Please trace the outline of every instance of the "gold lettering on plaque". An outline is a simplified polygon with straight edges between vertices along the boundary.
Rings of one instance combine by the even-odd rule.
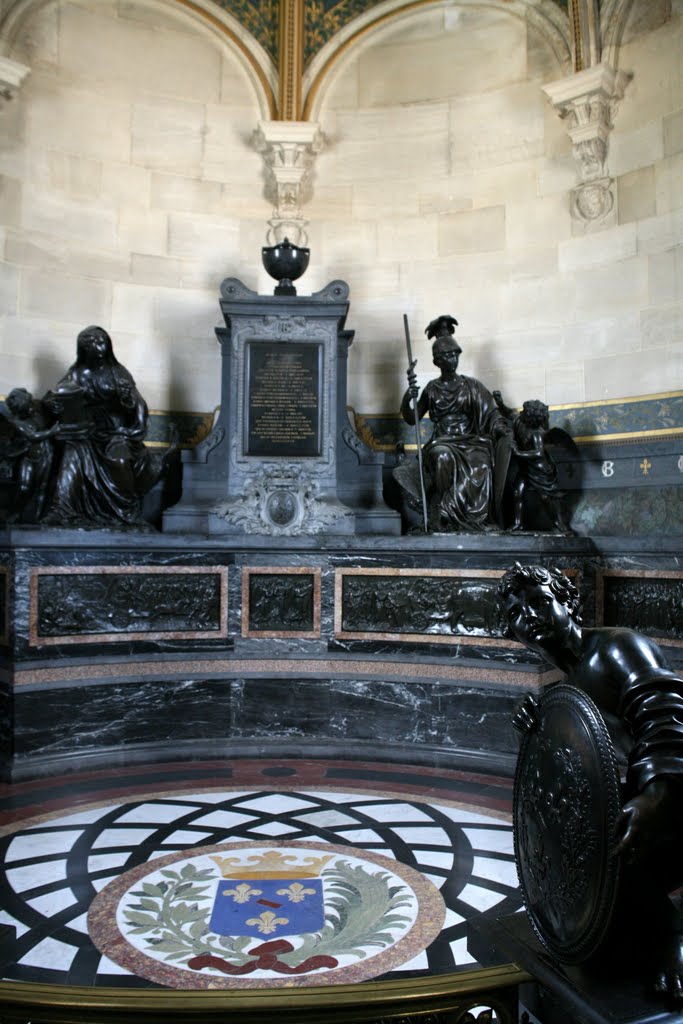
[[[251,408],[251,433],[260,440],[272,440],[280,443],[304,441],[316,438],[315,424],[318,405],[318,399],[310,369],[304,365],[302,353],[268,353],[263,365],[254,373],[250,404]]]

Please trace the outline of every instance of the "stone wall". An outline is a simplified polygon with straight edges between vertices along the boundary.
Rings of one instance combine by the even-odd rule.
[[[131,370],[152,409],[209,410],[219,401],[218,350],[213,330],[219,320],[217,300],[219,281],[258,254],[268,207],[262,196],[261,158],[246,142],[263,112],[245,69],[228,45],[200,32],[169,3],[167,15],[159,5],[95,0],[91,3],[47,2],[26,23],[10,56],[32,68],[18,96],[1,111],[5,135],[0,146],[0,199],[4,260],[0,266],[3,311],[1,343],[0,394],[20,383],[41,392],[51,386],[75,357],[75,336],[80,327],[95,321],[110,330],[118,357]]]
[[[534,396],[559,404],[666,391],[683,381],[683,347],[680,340],[682,271],[683,197],[682,25],[680,11],[661,23],[662,7],[622,48],[619,67],[634,74],[615,115],[607,164],[617,184],[613,214],[588,234],[570,217],[569,192],[578,183],[570,137],[541,87],[567,75],[545,37],[527,23],[500,11],[451,5],[443,9],[420,10],[365,40],[361,51],[350,53],[320,105],[320,122],[331,143],[318,159],[316,195],[311,205],[311,242],[350,284],[359,344],[351,359],[350,391],[359,410],[376,413],[394,407],[404,385],[401,313],[410,314],[421,384],[435,373],[422,329],[433,316],[449,310],[460,320],[461,369],[504,391],[514,405]]]
[[[359,414],[396,411],[404,385],[403,312],[409,313],[421,384],[434,374],[423,328],[433,316],[450,311],[461,321],[462,370],[501,390],[510,405],[535,396],[555,405],[672,391],[683,379],[683,346],[680,342],[683,202],[682,5],[637,1],[618,64],[633,76],[615,115],[607,166],[616,181],[616,208],[607,220],[588,233],[571,217],[569,196],[578,179],[569,135],[542,88],[570,72],[536,22],[515,16],[519,5],[428,4],[386,23],[349,47],[321,88],[315,112],[327,139],[314,170],[312,199],[307,206],[312,264],[298,288],[303,295],[341,277],[352,287],[349,327],[357,332],[350,360],[349,400]],[[137,0],[50,0],[32,6],[7,55],[32,69],[17,97],[0,111],[0,300],[0,394],[21,383],[41,394],[74,358],[76,332],[88,322],[102,322],[152,408],[207,412],[218,402],[217,294],[221,278],[234,275],[263,293],[273,290],[258,258],[271,209],[264,196],[262,161],[250,141],[259,119],[268,116],[262,93],[237,45],[171,0],[164,6]]]

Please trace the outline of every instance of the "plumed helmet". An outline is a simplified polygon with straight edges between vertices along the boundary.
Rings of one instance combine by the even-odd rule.
[[[441,315],[430,322],[425,331],[428,338],[434,338],[432,349],[433,358],[444,352],[450,352],[455,351],[459,354],[463,351],[457,341],[453,336],[455,328],[459,322],[450,315]]]

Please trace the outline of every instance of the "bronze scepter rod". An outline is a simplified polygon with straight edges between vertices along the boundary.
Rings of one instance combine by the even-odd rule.
[[[424,480],[421,439],[420,434],[420,422],[418,412],[418,401],[417,397],[412,397],[413,404],[414,422],[416,435],[418,468],[419,472],[424,528],[425,533],[428,533],[428,518],[427,501]],[[414,364],[413,361],[409,329],[407,314],[403,314],[404,326],[409,366],[409,371],[413,369]]]

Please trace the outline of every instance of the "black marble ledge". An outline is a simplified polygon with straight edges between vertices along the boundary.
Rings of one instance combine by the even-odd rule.
[[[398,537],[391,535],[342,535],[329,532],[294,536],[274,536],[262,534],[227,535],[176,534],[153,531],[123,531],[43,528],[29,525],[5,525],[0,531],[0,550],[51,548],[80,552],[90,550],[172,551],[185,552],[206,550],[248,554],[254,552],[337,551],[341,552],[414,551],[434,550],[441,551],[536,551],[541,553],[561,551],[589,553],[598,549],[602,543],[622,543],[632,548],[638,543],[638,538],[591,538],[545,532],[494,532],[478,533],[408,534]],[[671,535],[671,544],[680,547],[683,543],[681,536]],[[648,543],[667,539],[647,537],[642,540]]]
[[[502,566],[517,560],[541,560],[547,563],[560,556],[571,558],[605,558],[651,554],[683,559],[683,535],[662,533],[628,536],[575,536],[550,533],[410,534],[399,537],[378,535],[369,537],[335,535],[330,533],[287,537],[276,537],[257,534],[232,537],[93,530],[61,530],[24,526],[13,526],[0,530],[0,557],[23,550],[35,552],[45,549],[72,553],[75,558],[102,558],[106,552],[146,553],[149,557],[163,555],[171,559],[202,558],[219,552],[244,564],[288,564],[300,553],[317,553],[351,559],[361,567],[365,558],[393,556],[424,558],[425,554],[463,559],[478,555],[499,558]],[[255,556],[259,562],[249,562]]]
[[[355,764],[359,761],[385,762],[389,765],[407,765],[454,771],[476,772],[478,776],[513,777],[517,754],[469,748],[404,747],[377,739],[363,742],[345,738],[340,740],[286,739],[257,737],[249,739],[212,740],[203,738],[200,746],[195,740],[176,741],[170,750],[167,743],[146,742],[130,746],[116,745],[95,750],[66,752],[58,756],[40,755],[15,759],[11,771],[11,781],[18,782],[72,772],[84,772],[160,763],[234,759],[320,759],[349,760],[349,776],[355,778]],[[444,780],[444,796],[452,792],[452,781]],[[386,773],[378,781],[378,789],[386,788]],[[438,796],[440,781],[437,776],[431,784]],[[397,774],[396,785],[400,787],[404,779]]]

